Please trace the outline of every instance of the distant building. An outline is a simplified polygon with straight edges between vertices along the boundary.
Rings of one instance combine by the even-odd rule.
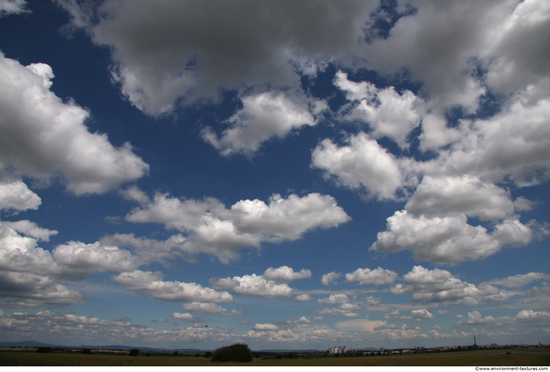
[[[331,354],[342,354],[346,353],[346,346],[340,346],[336,347],[330,347],[328,351],[330,355]]]

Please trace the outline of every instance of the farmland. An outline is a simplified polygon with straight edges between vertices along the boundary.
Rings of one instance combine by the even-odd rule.
[[[2,349],[0,353],[0,365],[5,366],[226,366],[235,365],[258,366],[550,366],[550,350],[509,349],[483,350],[456,352],[444,352],[429,354],[392,355],[376,356],[342,357],[310,357],[289,359],[285,358],[256,358],[250,363],[213,363],[202,355],[177,355],[170,353],[141,353],[137,356],[130,356],[126,353],[102,352],[94,352],[90,354],[83,354],[79,352],[58,351],[47,353],[37,353],[35,349]]]

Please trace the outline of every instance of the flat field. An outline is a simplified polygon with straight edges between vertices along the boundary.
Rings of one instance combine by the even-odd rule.
[[[139,355],[135,357],[124,355],[110,355],[102,353],[88,355],[77,353],[52,352],[43,354],[30,351],[0,351],[0,365],[5,366],[240,366],[362,366],[550,366],[550,350],[511,350],[499,349],[497,350],[485,350],[435,353],[429,354],[393,355],[378,356],[313,358],[309,359],[264,359],[256,358],[250,363],[211,363],[209,359],[203,357],[179,356],[151,356]]]

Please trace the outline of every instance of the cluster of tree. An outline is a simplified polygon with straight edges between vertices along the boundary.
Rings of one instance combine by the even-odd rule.
[[[215,350],[210,361],[215,362],[250,362],[254,359],[251,351],[247,344],[238,343],[230,346],[226,346]]]

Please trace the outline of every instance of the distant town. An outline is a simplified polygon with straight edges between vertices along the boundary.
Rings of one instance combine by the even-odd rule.
[[[523,343],[499,345],[495,343],[479,345],[474,337],[473,344],[469,345],[431,347],[416,346],[412,348],[366,348],[356,349],[343,346],[332,346],[325,350],[273,349],[251,350],[256,358],[289,358],[328,357],[350,357],[373,356],[409,354],[426,354],[444,352],[456,352],[486,349],[513,349],[550,351],[550,345],[541,343],[529,345]],[[170,349],[116,345],[94,346],[90,345],[72,346],[67,346],[47,344],[35,341],[27,341],[23,342],[0,342],[0,349],[34,349],[38,352],[90,353],[128,354],[137,353],[148,356],[155,355],[163,355],[207,357],[211,356],[214,349]]]

